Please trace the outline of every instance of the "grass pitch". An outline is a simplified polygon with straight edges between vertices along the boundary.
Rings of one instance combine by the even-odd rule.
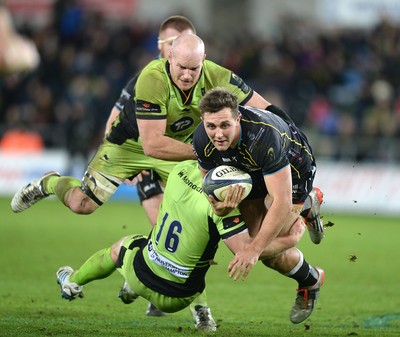
[[[118,272],[106,279],[87,284],[84,289],[85,297],[71,302],[61,299],[59,287],[56,283],[55,272],[60,266],[67,265],[77,268],[94,252],[110,245],[122,236],[132,233],[148,233],[149,229],[143,210],[136,204],[120,202],[110,202],[90,216],[75,215],[53,199],[43,201],[21,214],[13,214],[9,206],[10,199],[0,199],[0,272],[0,336],[199,336],[196,332],[188,309],[159,318],[145,317],[146,301],[141,299],[130,305],[125,305],[116,297],[123,282]],[[399,253],[400,219],[374,216],[350,216],[334,214],[324,214],[325,224],[329,221],[332,226],[327,228],[327,235],[320,245],[313,245],[306,234],[299,245],[307,261],[325,269],[326,277],[317,307],[310,319],[298,325],[291,324],[288,317],[295,294],[296,285],[294,281],[264,267],[261,263],[257,264],[245,282],[229,280],[226,270],[232,255],[221,242],[216,259],[218,264],[212,267],[207,278],[208,299],[214,316],[220,326],[215,336],[378,336],[400,336],[400,298],[397,287],[399,283],[398,260]]]

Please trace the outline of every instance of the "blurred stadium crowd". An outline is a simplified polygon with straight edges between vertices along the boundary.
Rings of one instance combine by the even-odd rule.
[[[334,160],[400,162],[400,27],[388,21],[383,20],[371,30],[345,30],[323,31],[291,17],[282,20],[276,37],[253,36],[246,31],[222,41],[213,36],[202,36],[206,44],[207,58],[233,70],[268,100],[285,108],[308,134],[317,156]],[[88,156],[102,139],[106,120],[121,90],[130,77],[156,56],[158,25],[144,25],[133,21],[110,27],[101,15],[83,11],[77,6],[64,6],[55,5],[53,22],[38,29],[31,27],[28,22],[17,28],[20,33],[31,38],[37,46],[41,59],[40,65],[34,72],[21,75],[1,75],[0,80],[0,137],[4,137],[6,131],[17,129],[37,132],[41,137],[45,148],[65,148],[73,155]],[[197,25],[198,30],[201,35],[201,27]]]

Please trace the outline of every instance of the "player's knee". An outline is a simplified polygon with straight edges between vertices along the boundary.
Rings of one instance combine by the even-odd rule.
[[[114,262],[115,263],[117,262],[118,258],[122,245],[124,241],[127,237],[124,237],[122,238],[111,246],[110,254],[112,259]]]
[[[279,255],[271,257],[266,258],[262,260],[262,263],[266,266],[273,269],[276,269],[277,266],[281,264],[280,263],[282,259],[282,254],[279,254]]]
[[[99,207],[109,200],[109,199],[115,192],[118,188],[121,182],[121,180],[107,174],[88,168],[83,177],[81,182],[81,186],[78,188],[80,192],[79,195],[73,198],[69,206],[75,213],[82,214],[89,214],[95,211]],[[79,194],[75,190],[74,193]]]
[[[65,202],[67,207],[73,212],[77,214],[90,214],[94,212],[98,207],[93,201],[78,188],[73,188],[67,198],[66,202]]]
[[[88,203],[83,202],[79,203],[77,203],[71,202],[73,203],[70,203],[69,207],[71,211],[77,214],[84,214],[84,215],[93,213],[97,208],[95,207],[91,207],[93,206]]]
[[[290,271],[290,267],[289,270],[286,270],[288,265],[290,265],[291,257],[291,252],[293,248],[290,248],[274,256],[266,258],[262,260],[262,263],[266,266],[281,273],[284,273]]]

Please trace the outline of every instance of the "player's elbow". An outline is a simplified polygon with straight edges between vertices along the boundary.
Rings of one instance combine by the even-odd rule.
[[[158,152],[153,149],[154,148],[148,147],[143,147],[143,150],[144,154],[148,156],[155,157],[157,153]]]
[[[145,155],[157,158],[159,158],[160,155],[160,151],[154,142],[147,142],[147,144],[143,143],[142,144],[143,151]]]
[[[293,206],[292,200],[290,196],[279,197],[273,198],[269,195],[267,195],[264,202],[268,210],[272,205],[273,205],[278,208],[279,208],[280,212],[284,214],[288,214],[291,213]]]
[[[287,202],[284,202],[282,206],[286,213],[289,214],[291,213],[293,209],[293,205],[292,200],[288,200]]]

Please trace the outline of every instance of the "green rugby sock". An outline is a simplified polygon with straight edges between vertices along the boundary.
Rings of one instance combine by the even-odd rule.
[[[205,289],[199,296],[194,299],[194,300],[190,305],[190,306],[193,310],[197,305],[206,306],[206,307],[208,306],[207,302],[207,298],[206,291]]]
[[[47,177],[42,181],[43,191],[47,194],[51,195],[55,194],[54,191],[54,186],[57,184],[60,177],[56,175],[52,175]]]
[[[111,248],[107,248],[99,251],[94,254],[77,270],[70,276],[70,281],[82,286],[94,280],[102,279],[107,277],[113,273],[116,269],[116,266],[114,262],[111,257]]]
[[[55,194],[59,200],[63,202],[64,204],[65,196],[69,190],[75,187],[77,187],[81,185],[81,181],[75,178],[66,176],[61,176],[63,177],[53,177],[57,179],[51,179],[52,177],[46,182],[46,186],[44,186],[45,191],[49,194]]]

